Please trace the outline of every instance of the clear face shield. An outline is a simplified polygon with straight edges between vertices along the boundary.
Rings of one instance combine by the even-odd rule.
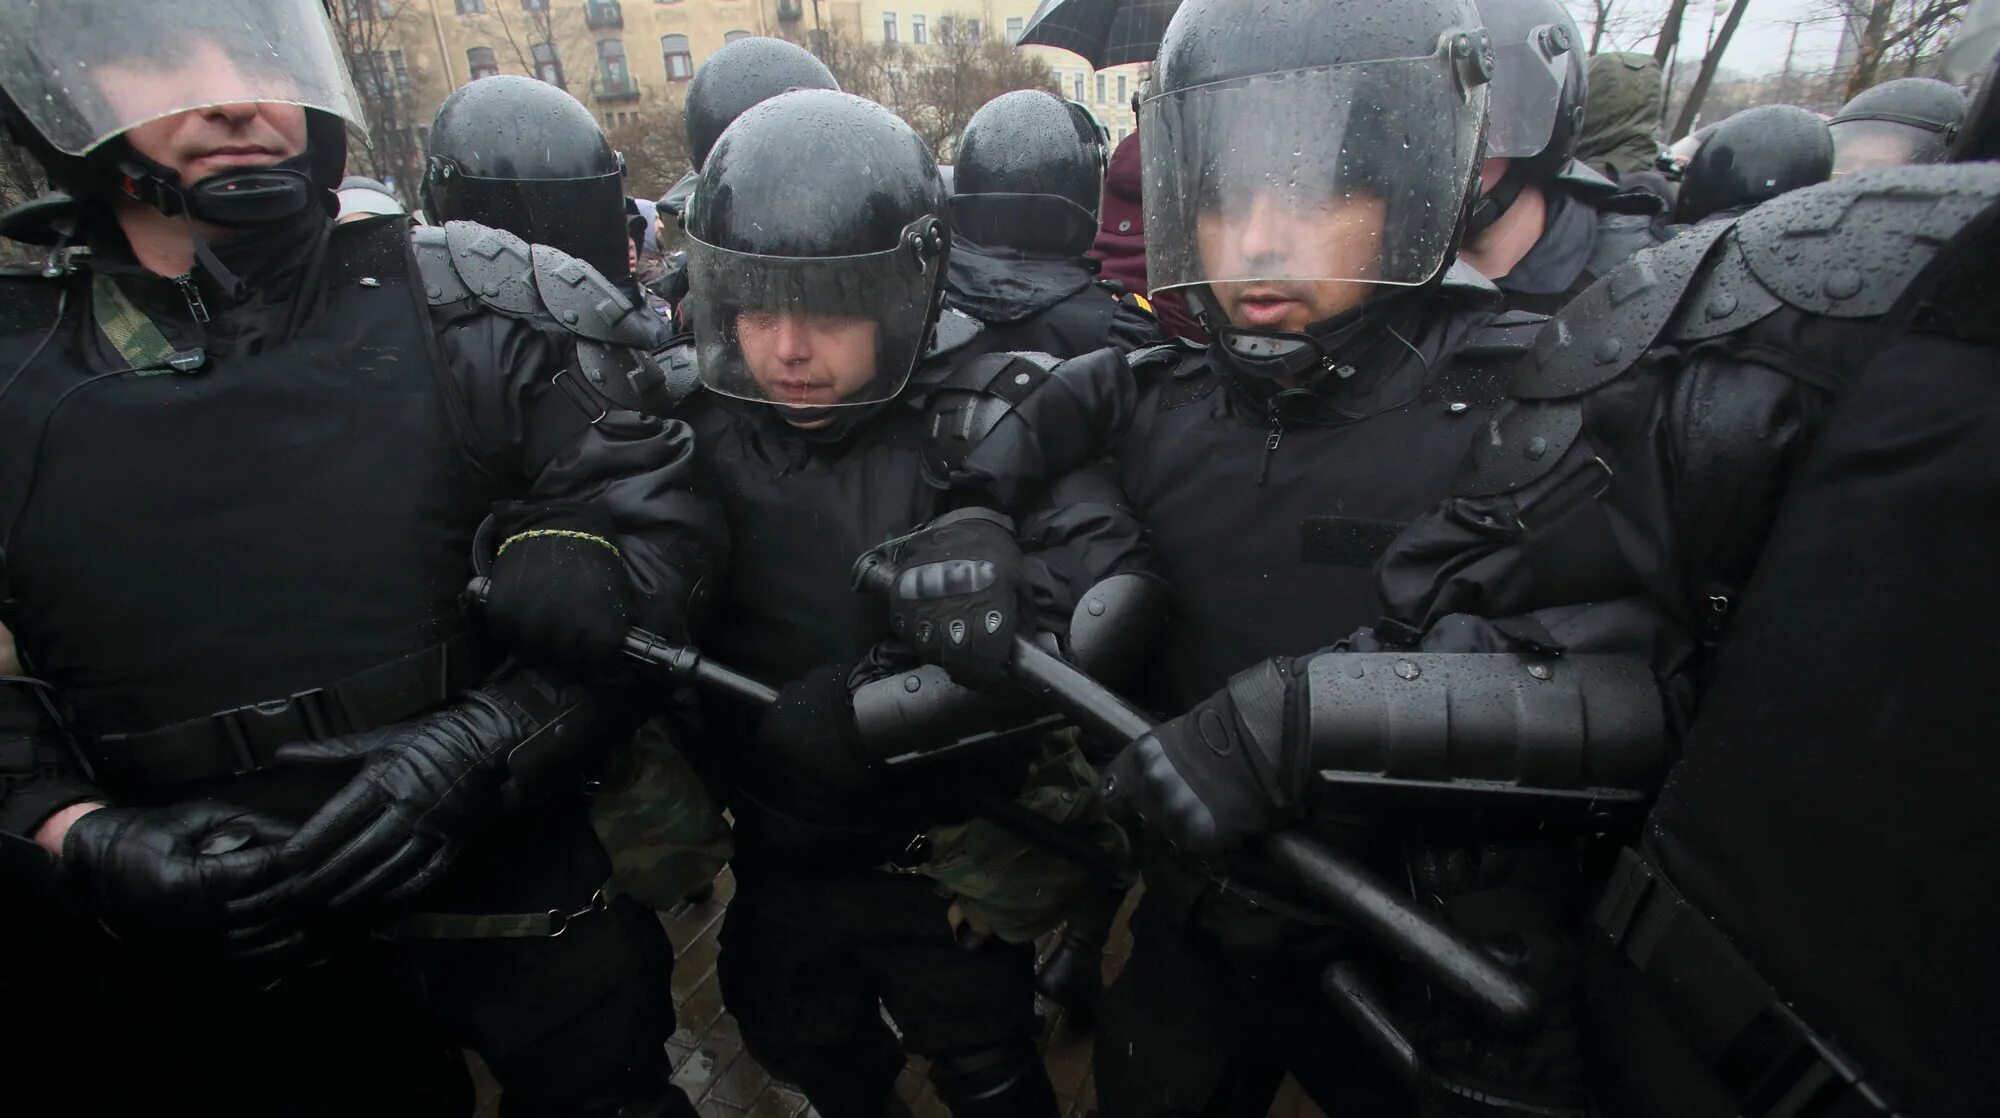
[[[1834,178],[1873,167],[1940,162],[1950,150],[1951,132],[1920,122],[1906,123],[1892,120],[1859,118],[1837,121],[1829,128],[1835,148]]]
[[[1377,288],[1422,286],[1439,274],[1452,256],[1479,154],[1493,60],[1483,31],[1447,33],[1433,55],[1254,75],[1153,96],[1141,105],[1149,282],[1152,292],[1190,288],[1229,322],[1213,326],[1280,334],[1303,343],[1301,322],[1323,321],[1353,308]],[[1243,337],[1244,345],[1276,344]]]
[[[1553,134],[1556,113],[1570,65],[1570,51],[1574,49],[1568,29],[1558,23],[1538,27],[1524,40],[1494,47],[1494,75],[1491,82],[1486,137],[1486,158],[1527,158],[1545,150]]]
[[[688,238],[689,296],[683,308],[696,339],[700,378],[707,387],[724,395],[803,411],[873,404],[899,394],[922,357],[947,252],[945,227],[932,216],[909,225],[896,249],[841,257],[783,257],[740,253]]]
[[[60,152],[79,157],[139,125],[184,111],[236,103],[275,102],[328,112],[361,129],[364,118],[320,0],[9,0],[0,7],[0,84],[36,131]]]

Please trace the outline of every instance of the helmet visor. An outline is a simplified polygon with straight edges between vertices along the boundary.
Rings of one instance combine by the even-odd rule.
[[[1445,48],[1435,55],[1256,75],[1158,95],[1141,106],[1149,283],[1153,292],[1217,282],[1286,281],[1419,285],[1436,275],[1452,252],[1476,158],[1487,101],[1486,85],[1463,84]]]
[[[1879,119],[1852,119],[1834,122],[1829,128],[1835,149],[1834,177],[1874,167],[1938,162],[1944,158],[1949,148],[1950,138],[1946,131]]]
[[[1557,40],[1550,26],[1536,29],[1525,41],[1495,45],[1485,152],[1488,158],[1527,158],[1541,153],[1550,142],[1569,64],[1568,52],[1554,52],[1550,44]]]
[[[64,153],[80,156],[138,125],[184,111],[234,103],[279,102],[326,111],[362,129],[365,121],[319,0],[10,0],[0,7],[0,85],[43,139]]]
[[[893,397],[903,388],[920,359],[946,254],[941,244],[921,249],[909,243],[882,252],[840,257],[779,257],[736,252],[688,238],[689,295],[682,308],[696,339],[700,380],[710,388],[730,397],[801,409],[865,405]]]

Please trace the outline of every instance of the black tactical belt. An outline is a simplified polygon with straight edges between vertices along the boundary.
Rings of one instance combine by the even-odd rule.
[[[1797,1016],[1730,941],[1638,852],[1626,847],[1593,915],[1593,921],[1643,976],[1684,1035],[1737,1100],[1743,1118],[1856,1118],[1899,1113],[1881,1085],[1869,1082],[1861,1068]]]
[[[376,932],[381,939],[480,939],[503,938],[553,938],[562,935],[573,922],[606,911],[614,895],[607,886],[597,890],[581,909],[571,912],[554,909],[536,913],[483,914],[411,913],[391,921]]]
[[[467,636],[461,634],[406,656],[380,664],[328,685],[270,701],[256,703],[141,732],[82,736],[78,745],[95,781],[114,787],[161,788],[255,771],[272,765],[277,749],[284,744],[324,739],[409,719],[451,698],[478,681],[493,665],[489,657],[477,653]]]

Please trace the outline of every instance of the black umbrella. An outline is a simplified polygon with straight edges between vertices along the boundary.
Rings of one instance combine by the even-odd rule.
[[[1068,50],[1088,60],[1094,69],[1152,60],[1169,22],[1181,0],[1043,0],[1017,41],[1019,45],[1041,45]]]

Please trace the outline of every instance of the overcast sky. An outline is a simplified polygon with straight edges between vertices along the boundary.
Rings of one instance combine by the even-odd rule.
[[[1751,0],[1743,22],[1728,47],[1722,66],[1749,75],[1782,71],[1794,21],[1800,21],[1792,66],[1803,72],[1831,66],[1840,36],[1839,20],[1825,18],[1829,0]],[[1698,59],[1708,38],[1713,12],[1713,24],[1718,30],[1728,8],[1728,0],[1690,0],[1682,33],[1683,58]],[[1654,23],[1667,5],[1661,0],[1621,0],[1622,9],[1649,15]],[[1590,0],[1567,0],[1587,41],[1590,31]],[[1629,32],[1619,45],[1627,49],[1651,50],[1651,39],[1634,43]],[[1646,24],[1647,19],[1635,19],[1635,23]]]

